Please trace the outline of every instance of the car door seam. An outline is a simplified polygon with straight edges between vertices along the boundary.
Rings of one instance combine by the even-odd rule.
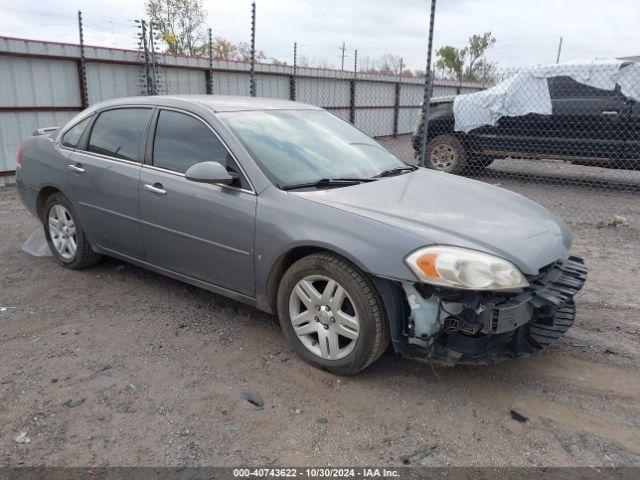
[[[206,243],[220,248],[247,256],[251,255],[251,252],[242,250],[226,245],[199,237],[191,235],[178,231],[136,218],[106,209],[82,202],[78,202],[78,205],[94,209],[133,221],[137,223],[161,230]]]

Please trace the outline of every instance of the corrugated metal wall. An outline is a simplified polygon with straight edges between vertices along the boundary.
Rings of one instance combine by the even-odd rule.
[[[62,125],[83,108],[79,77],[79,47],[75,45],[15,39],[0,37],[0,172],[14,171],[17,146],[38,127]],[[407,133],[413,130],[423,96],[423,87],[420,80],[403,78],[396,98],[397,78],[364,74],[358,74],[355,80],[353,72],[300,68],[295,79],[296,100],[328,108],[335,114],[347,120],[353,117],[356,125],[370,135],[379,136]],[[88,104],[92,104],[112,98],[141,95],[143,70],[137,52],[107,48],[89,47],[85,50]],[[160,55],[158,61],[160,68],[159,89],[161,94],[207,94],[208,59],[179,56]],[[214,65],[212,80],[213,94],[247,95],[249,91],[249,66],[245,63],[216,61]],[[290,99],[292,91],[290,66],[256,65],[257,94],[264,97]],[[433,96],[452,95],[478,90],[480,86],[436,81],[433,90]],[[394,132],[396,107],[398,111],[397,131]]]

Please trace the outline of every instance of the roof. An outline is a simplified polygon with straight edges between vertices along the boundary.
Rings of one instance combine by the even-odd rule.
[[[279,99],[242,96],[212,95],[164,95],[160,96],[145,96],[117,98],[92,105],[93,110],[109,106],[130,105],[160,105],[177,107],[197,104],[216,112],[241,111],[264,110],[319,110],[320,108],[314,105]]]
[[[281,99],[243,96],[215,95],[179,95],[177,96],[162,96],[163,99],[168,98],[202,104],[216,112],[248,110],[266,110],[285,109],[289,110],[296,109],[319,109],[319,107],[313,105]]]

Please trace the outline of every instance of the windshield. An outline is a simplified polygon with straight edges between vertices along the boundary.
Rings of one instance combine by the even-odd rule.
[[[371,178],[388,169],[407,167],[404,163],[383,148],[372,139],[346,122],[323,110],[266,110],[254,111],[225,112],[218,114],[230,127],[274,182],[281,188],[291,185],[315,182],[322,179],[357,178]]]

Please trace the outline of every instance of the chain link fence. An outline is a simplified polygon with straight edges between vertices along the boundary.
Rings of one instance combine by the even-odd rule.
[[[245,95],[293,100],[323,107],[372,136],[405,162],[416,164],[420,159],[421,134],[426,131],[425,166],[507,188],[540,203],[572,223],[640,227],[640,64],[612,60],[517,68],[496,72],[490,85],[436,77],[432,82],[428,122],[420,116],[424,94],[424,78],[404,76],[401,71],[387,76],[358,71],[357,61],[341,70],[297,66],[295,54],[293,65],[238,62],[211,58],[211,42],[200,57],[175,56],[159,52],[159,39],[152,26],[140,20],[135,23],[138,51],[79,46],[79,59],[63,45],[59,52],[34,55],[35,46],[16,46],[7,39],[8,67],[14,61],[16,73],[24,71],[21,61],[44,62],[48,54],[59,65],[77,61],[81,97],[77,105],[72,91],[65,95],[71,100],[52,100],[55,115],[69,115],[103,99],[132,95],[183,95],[200,94]],[[41,126],[46,106],[24,106],[9,104],[7,115],[36,119],[38,124],[24,126],[25,132]],[[36,79],[49,84],[68,85],[53,76]],[[72,76],[75,67],[69,63],[66,75]],[[49,45],[42,52],[54,51]]]
[[[518,192],[560,215],[571,224],[593,224],[600,227],[640,227],[640,69],[637,64],[613,61],[523,68],[500,72],[501,81],[483,90],[455,95],[461,90],[459,84],[436,79],[433,88],[427,134],[425,167],[468,177]],[[425,122],[420,116],[423,87],[422,82],[400,78],[375,81],[365,74],[336,72],[334,80],[326,71],[302,71],[293,77],[256,75],[257,95],[262,97],[292,99],[323,107],[369,134],[407,163],[417,164],[419,160],[420,138]],[[213,90],[225,94],[247,94],[250,85],[246,75],[229,75],[220,73],[213,76]],[[202,93],[202,87],[177,79],[166,81],[163,93]]]
[[[594,223],[600,226],[613,225],[638,227],[640,223],[640,101],[640,64],[610,60],[531,67],[501,72],[499,77],[504,79],[482,92],[450,98],[432,98],[427,133],[426,167],[435,169],[499,185],[521,193],[561,215],[571,223]],[[419,153],[423,122],[411,140],[415,158]],[[400,154],[406,154],[406,147],[393,142],[389,146]]]

